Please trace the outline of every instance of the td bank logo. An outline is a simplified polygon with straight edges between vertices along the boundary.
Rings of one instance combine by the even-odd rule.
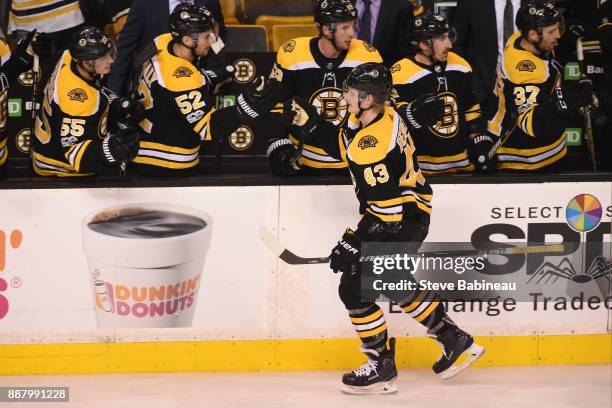
[[[582,142],[582,129],[580,128],[568,128],[565,130],[566,142],[567,146],[581,146]]]
[[[21,246],[23,238],[22,232],[19,230],[14,230],[9,233],[7,238],[7,233],[0,229],[0,319],[4,318],[8,313],[9,309],[9,301],[7,297],[2,294],[8,289],[8,283],[2,276],[7,267],[7,254],[9,250],[16,250]],[[18,281],[14,281],[13,286],[16,287]]]

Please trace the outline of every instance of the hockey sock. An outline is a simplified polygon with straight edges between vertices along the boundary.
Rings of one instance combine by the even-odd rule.
[[[419,292],[418,292],[399,302],[399,304],[403,311],[408,314],[417,321],[429,329],[431,329],[439,325],[446,314],[444,306],[439,300],[438,296],[433,292],[424,290]]]
[[[381,309],[375,304],[366,308],[349,310],[349,316],[354,327],[364,346],[369,349],[374,349],[380,352],[386,350],[387,334],[387,327],[385,318]]]

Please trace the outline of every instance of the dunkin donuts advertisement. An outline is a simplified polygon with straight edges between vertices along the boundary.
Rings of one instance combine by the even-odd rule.
[[[261,240],[262,227],[277,242],[303,258],[327,257],[348,226],[355,228],[360,216],[352,186],[257,186],[253,187],[207,187],[4,190],[0,206],[0,343],[128,341],[329,338],[353,338],[354,333],[338,294],[339,274],[333,274],[326,263],[291,263],[280,259],[274,246]],[[498,270],[528,290],[520,295],[502,291],[496,298],[470,299],[457,296],[447,303],[449,314],[475,335],[513,335],[583,333],[607,333],[612,316],[612,285],[609,274],[612,215],[612,186],[608,183],[551,183],[547,184],[478,185],[434,185],[433,213],[426,243],[454,242],[476,245],[480,242],[500,242],[518,245],[529,243],[589,243],[584,253],[577,245],[556,259],[530,253],[494,261],[506,265]],[[396,336],[424,336],[423,328],[395,304],[387,302],[382,305]],[[482,275],[477,283],[487,284],[489,277]],[[564,301],[558,294],[572,295]]]

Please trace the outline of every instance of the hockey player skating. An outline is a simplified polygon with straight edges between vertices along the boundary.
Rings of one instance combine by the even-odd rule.
[[[425,94],[435,94],[443,104],[443,111],[438,122],[429,126],[417,122],[412,115],[408,116],[421,170],[426,174],[433,174],[463,171],[472,171],[478,163],[474,158],[483,152],[488,152],[493,144],[492,137],[484,135],[485,124],[480,107],[472,91],[472,69],[467,61],[451,51],[455,37],[454,31],[443,16],[428,12],[416,18],[411,34],[411,42],[417,53],[397,62],[391,69],[394,85],[400,102],[398,109],[406,102],[410,102]]]
[[[125,123],[121,129],[116,126],[116,121],[130,115],[120,107],[121,100],[115,99],[111,102],[107,93],[102,91],[100,80],[101,76],[107,74],[115,58],[115,50],[113,42],[100,30],[94,27],[84,27],[75,34],[68,45],[68,50],[64,51],[44,91],[42,106],[38,113],[35,123],[35,136],[33,140],[33,168],[38,175],[65,177],[94,175],[99,172],[106,166],[117,166],[135,156],[138,144],[139,133],[134,124]],[[109,110],[113,112],[123,112],[122,117],[108,117]]]
[[[348,229],[330,255],[330,267],[336,272],[342,272],[339,293],[355,329],[362,342],[361,350],[369,358],[363,366],[343,376],[344,391],[350,393],[386,393],[396,391],[397,372],[394,359],[395,338],[388,339],[386,322],[382,310],[373,302],[362,302],[360,292],[361,268],[361,243],[366,242],[401,242],[407,253],[416,253],[428,233],[432,191],[420,170],[411,136],[399,112],[387,104],[392,88],[391,75],[387,67],[377,63],[367,63],[357,67],[348,75],[343,92],[350,115],[346,124],[339,129],[323,119],[314,107],[302,99],[295,97],[291,111],[286,110],[285,115],[301,130],[300,134],[319,143],[331,157],[347,161],[363,215],[355,231]],[[483,348],[475,344],[472,336],[460,329],[447,315],[443,305],[435,293],[428,291],[407,293],[398,303],[406,313],[427,328],[427,334],[441,344],[444,352],[433,366],[434,372],[444,378],[449,378],[464,369],[484,352]],[[463,353],[468,356],[460,366],[454,363]]]
[[[210,78],[196,67],[199,58],[207,55],[211,46],[217,39],[216,24],[210,12],[205,7],[184,2],[175,8],[169,19],[170,32],[156,37],[153,43],[143,51],[143,64],[137,82],[137,97],[145,109],[144,120],[139,124],[142,132],[138,154],[132,164],[132,170],[140,174],[158,176],[183,176],[192,173],[198,164],[201,141],[226,137],[242,123],[252,120],[269,111],[280,100],[277,96],[278,81],[271,79],[265,87],[261,78],[238,97],[236,106],[215,110]]]
[[[567,119],[579,109],[593,104],[593,86],[589,80],[581,80],[573,84],[562,84],[561,78],[562,68],[553,58],[554,50],[564,30],[563,18],[559,10],[549,3],[540,1],[535,1],[520,8],[516,17],[516,26],[520,30],[509,38],[498,71],[498,77],[495,92],[498,99],[498,108],[496,114],[488,121],[487,132],[495,137],[499,137],[503,132],[514,129],[506,141],[497,151],[498,169],[524,170],[551,169],[551,165],[559,162],[567,153],[565,131]],[[495,163],[487,163],[491,168]]]
[[[342,126],[348,116],[346,101],[342,97],[342,84],[353,67],[366,62],[383,62],[378,52],[368,44],[356,38],[357,13],[351,0],[319,0],[315,5],[314,18],[319,30],[319,36],[298,38],[288,41],[279,48],[275,66],[271,75],[281,80],[284,99],[296,96],[307,99],[325,119],[336,126]],[[267,152],[273,173],[280,175],[317,174],[328,171],[346,171],[346,163],[327,154],[320,144],[315,141],[309,141],[299,148],[297,139],[278,117],[282,110],[282,106],[265,118],[267,130],[272,136]]]

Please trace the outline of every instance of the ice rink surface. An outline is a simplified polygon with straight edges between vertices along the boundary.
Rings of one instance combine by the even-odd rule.
[[[0,386],[70,386],[70,403],[0,403],[1,407],[13,408],[22,407],[136,408],[244,407],[251,408],[317,408],[321,407],[348,408],[479,407],[539,407],[579,407],[583,408],[612,407],[612,365],[600,366],[549,366],[473,368],[448,381],[441,381],[428,369],[405,369],[400,371],[397,394],[357,396],[341,394],[340,389],[341,371],[269,373],[182,373],[34,376],[0,376]]]

